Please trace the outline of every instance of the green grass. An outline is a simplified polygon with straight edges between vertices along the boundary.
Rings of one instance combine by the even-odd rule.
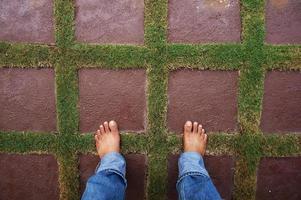
[[[266,156],[301,156],[301,139],[300,135],[289,134],[285,135],[264,135],[259,128],[262,105],[264,76],[266,72],[273,69],[282,70],[301,70],[301,45],[269,45],[264,43],[265,30],[264,23],[264,0],[241,0],[242,42],[238,44],[173,44],[167,42],[167,0],[145,0],[145,39],[144,46],[122,45],[92,45],[84,44],[75,41],[74,0],[55,0],[55,31],[56,45],[52,46],[33,44],[19,44],[0,42],[0,67],[51,67],[55,69],[56,79],[57,124],[58,130],[57,134],[22,132],[0,132],[0,152],[27,154],[28,153],[50,153],[56,156],[59,165],[60,199],[79,199],[78,153],[94,152],[93,134],[79,134],[78,129],[79,120],[78,105],[78,77],[77,73],[79,69],[92,67],[97,68],[119,69],[142,68],[147,70],[147,129],[144,134],[122,133],[122,153],[141,153],[147,155],[148,164],[147,181],[147,198],[156,200],[166,199],[167,181],[167,156],[171,153],[179,153],[181,149],[181,136],[168,132],[166,125],[167,101],[167,85],[169,72],[181,67],[212,70],[239,70],[238,118],[239,128],[235,133],[210,133],[210,140],[207,152],[212,155],[230,155],[235,157],[234,199],[255,199],[256,179],[256,171],[260,158]]]

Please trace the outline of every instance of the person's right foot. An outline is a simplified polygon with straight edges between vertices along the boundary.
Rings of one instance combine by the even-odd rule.
[[[206,149],[207,143],[207,139],[208,137],[206,133],[205,135],[205,131],[202,126],[202,125],[197,123],[197,122],[192,123],[191,121],[187,121],[184,126],[183,146],[184,152],[196,152],[204,156]]]

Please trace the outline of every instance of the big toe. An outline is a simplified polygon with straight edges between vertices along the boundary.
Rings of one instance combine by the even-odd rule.
[[[184,133],[190,133],[192,130],[192,122],[190,121],[186,121],[185,125],[184,126]]]
[[[118,128],[117,123],[113,120],[112,119],[109,123],[110,130],[113,132],[118,132]]]

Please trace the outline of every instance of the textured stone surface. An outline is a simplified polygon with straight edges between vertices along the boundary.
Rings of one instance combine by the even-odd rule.
[[[27,69],[5,68],[0,68],[0,108],[1,112],[0,117],[0,130],[11,131],[11,130],[22,131],[56,131],[56,118],[55,95],[54,70],[50,69]]]
[[[264,86],[263,108],[261,122],[261,128],[265,133],[282,132],[301,132],[301,72],[289,72],[269,71],[266,75]]]
[[[123,44],[126,43],[143,44],[144,38],[144,1],[142,0],[76,0],[76,36],[77,40],[84,42],[95,43],[119,43]]]
[[[207,170],[213,182],[220,194],[223,199],[228,200],[232,200],[232,195],[234,172],[234,160],[229,156],[205,156],[204,162]],[[179,155],[170,155],[168,158],[168,200],[177,200],[176,182],[178,177],[178,161]]]
[[[146,158],[144,155],[140,154],[129,154],[125,156],[127,166],[126,171],[126,180],[127,178],[128,186],[126,192],[126,199],[129,200],[139,200],[144,199],[146,178]],[[80,158],[80,177],[81,181],[80,185],[81,189],[81,195],[84,192],[86,183],[89,177],[93,175],[96,167],[99,161],[99,157],[94,155],[89,154],[87,155],[81,155]]]
[[[0,0],[0,41],[22,42],[45,43],[54,43],[54,31],[53,8],[53,0]]]
[[[181,0],[169,0],[168,9],[168,40],[172,42],[191,43],[223,42],[239,42],[241,29],[239,0],[189,0],[185,1]]]
[[[83,132],[94,131],[98,129],[100,123],[104,122],[106,120],[108,121],[113,119],[117,121],[120,130],[143,131],[145,127],[146,101],[145,92],[146,77],[144,70],[112,70],[84,69],[79,71],[79,86],[80,98],[79,102],[80,108],[80,131]]]
[[[282,158],[265,158],[261,159],[259,166],[257,177],[257,185],[256,200],[282,200],[286,199],[293,200],[301,200],[301,192],[300,188],[301,184],[301,169],[300,171],[301,163],[301,157],[292,157]]]
[[[170,73],[168,88],[168,98],[169,100],[167,116],[168,125],[169,129],[178,133],[182,133],[184,123],[187,120],[197,121],[205,126],[206,131],[232,131],[236,129],[237,123],[237,86],[238,72],[228,71],[211,71],[189,70],[177,70]]]
[[[47,200],[49,199],[54,200],[59,199],[58,168],[57,162],[52,155],[43,155],[31,154],[27,155],[7,154],[0,154],[0,199],[19,200],[25,199],[28,200],[39,200],[43,199]]]
[[[281,43],[286,44],[295,44],[293,43],[301,44],[301,0],[267,0],[266,3],[266,40],[268,43],[281,44]]]

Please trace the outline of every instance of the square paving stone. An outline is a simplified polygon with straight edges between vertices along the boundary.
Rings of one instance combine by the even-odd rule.
[[[43,199],[48,200],[52,200],[59,199],[58,169],[58,165],[56,159],[51,155],[43,155],[31,154],[23,155],[11,154],[7,154],[1,153],[0,156],[0,199],[5,200],[5,199],[14,200],[39,200]]]
[[[301,184],[301,172],[300,168],[301,164],[301,157],[285,157],[281,158],[279,157],[277,158],[262,158],[260,162],[258,171],[257,176],[257,184],[256,199],[261,200],[301,200],[301,192],[300,188]]]
[[[169,129],[178,133],[182,133],[184,124],[187,120],[196,121],[202,124],[207,131],[232,131],[236,130],[237,124],[237,96],[238,72],[232,71],[212,71],[190,70],[178,70],[171,72],[169,79],[168,90],[168,105],[167,120]]]
[[[143,131],[145,127],[146,103],[145,91],[146,83],[146,77],[145,70],[126,70],[84,69],[79,71],[80,115],[80,131],[83,132],[96,131],[101,123],[105,121],[114,120],[118,123],[120,130],[137,131]]]
[[[185,0],[187,1],[179,0],[169,0],[168,7],[168,39],[170,42],[181,43],[197,43],[220,42],[240,42],[241,23],[240,20],[240,9],[239,0]]]
[[[113,43],[125,44],[129,43],[136,44],[143,44],[144,40],[144,0],[76,0],[76,37],[78,41],[92,43],[102,43],[106,44]]]
[[[228,200],[232,200],[232,194],[234,179],[234,159],[229,156],[205,156],[204,158],[205,166],[212,180],[218,191],[223,199]],[[176,188],[176,184],[178,177],[178,161],[179,155],[169,155],[168,160],[168,200],[174,200],[178,199],[178,194]]]
[[[141,154],[125,154],[126,164],[126,177],[128,185],[126,191],[126,200],[140,200],[144,199],[145,195],[146,180],[146,157]],[[81,195],[83,194],[85,189],[88,178],[92,176],[95,172],[96,167],[100,160],[98,156],[90,154],[84,155],[84,154],[80,156],[80,163],[79,167],[80,171],[80,189]]]
[[[279,44],[301,44],[301,0],[267,0],[266,3],[266,40],[268,43]]]
[[[0,108],[1,112],[0,117],[0,130],[9,131],[15,130],[16,131],[56,131],[56,116],[54,70],[52,69],[28,69],[6,68],[0,68]]]
[[[42,43],[55,43],[54,32],[53,5],[53,0],[0,0],[0,41],[19,42]]]
[[[296,132],[301,132],[301,72],[291,72],[269,71],[266,75],[264,87],[263,110],[261,120],[261,129],[266,133],[273,133]]]

